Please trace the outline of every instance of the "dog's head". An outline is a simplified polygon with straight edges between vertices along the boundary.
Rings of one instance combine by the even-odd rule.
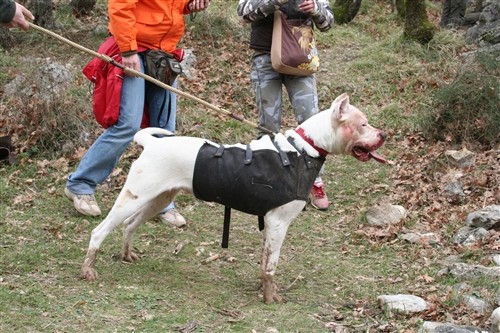
[[[335,99],[330,108],[332,116],[332,126],[336,141],[340,144],[343,149],[343,154],[350,155],[361,161],[365,162],[373,158],[378,162],[383,163],[387,162],[385,158],[377,154],[376,150],[384,144],[387,134],[383,131],[375,128],[370,125],[365,115],[359,109],[349,104],[349,96],[344,93]]]

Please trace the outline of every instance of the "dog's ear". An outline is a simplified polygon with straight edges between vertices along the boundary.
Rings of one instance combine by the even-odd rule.
[[[349,110],[349,97],[347,93],[343,93],[335,99],[331,106],[331,109],[333,109],[333,113],[336,118],[341,121],[345,116]]]

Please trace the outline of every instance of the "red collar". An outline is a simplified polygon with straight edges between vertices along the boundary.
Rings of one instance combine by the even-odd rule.
[[[317,150],[320,155],[325,158],[328,154],[329,153],[325,150],[316,146],[313,141],[313,140],[306,136],[304,130],[304,129],[299,127],[295,130],[297,134],[309,144],[316,150]]]

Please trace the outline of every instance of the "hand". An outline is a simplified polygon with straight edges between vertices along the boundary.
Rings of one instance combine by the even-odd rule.
[[[312,13],[315,11],[316,3],[314,0],[304,0],[303,2],[298,5],[299,9],[305,13]]]
[[[188,8],[190,12],[197,12],[205,10],[208,6],[210,2],[210,0],[191,0],[188,5]]]
[[[139,55],[137,54],[132,54],[134,55],[127,56],[123,56],[122,59],[122,64],[127,68],[128,68],[132,69],[136,71],[140,71],[140,64]],[[130,76],[136,76],[135,74],[125,72]]]
[[[33,20],[34,18],[33,14],[27,9],[23,6],[19,4],[16,1],[15,6],[16,6],[15,13],[15,14],[11,22],[7,23],[8,28],[9,27],[20,27],[24,30],[28,30],[29,26],[28,21],[27,23],[26,18]]]

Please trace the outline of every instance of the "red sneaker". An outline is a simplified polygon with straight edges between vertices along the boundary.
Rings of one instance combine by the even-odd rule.
[[[324,183],[322,182],[315,182],[310,192],[311,205],[315,208],[319,210],[327,210],[329,206],[329,203],[328,198],[325,192]]]

